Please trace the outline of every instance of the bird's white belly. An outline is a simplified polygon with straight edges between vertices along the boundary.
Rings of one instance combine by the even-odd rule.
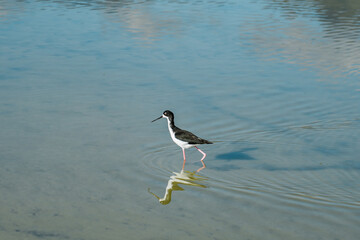
[[[182,148],[186,149],[194,146],[196,145],[192,145],[186,142],[180,140],[176,138],[174,133],[170,127],[169,128],[170,135],[172,139],[176,144]]]
[[[171,135],[172,139],[176,144],[182,148],[186,148],[185,149],[195,146],[196,145],[190,145],[189,143],[182,141],[178,139],[177,139]]]

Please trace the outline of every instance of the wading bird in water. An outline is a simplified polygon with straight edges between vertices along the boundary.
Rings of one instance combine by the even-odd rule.
[[[192,148],[190,147],[195,147],[199,152],[203,154],[203,156],[201,160],[200,161],[202,162],[203,166],[196,171],[198,172],[206,167],[203,160],[205,159],[206,155],[203,151],[198,148],[197,145],[204,144],[211,144],[213,143],[209,141],[196,136],[196,135],[188,131],[184,130],[181,129],[175,126],[174,121],[174,115],[171,111],[167,110],[163,112],[162,116],[161,116],[157,118],[152,121],[153,122],[162,118],[166,118],[168,122],[168,128],[172,139],[176,144],[182,148],[184,161],[183,164],[182,170],[184,170],[184,168],[186,160],[185,153],[185,149]]]

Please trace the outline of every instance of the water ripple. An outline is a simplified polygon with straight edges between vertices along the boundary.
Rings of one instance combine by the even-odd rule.
[[[289,2],[277,1],[272,1],[266,3],[266,9],[273,10],[268,12],[268,15],[263,15],[251,20],[247,24],[240,27],[242,33],[246,33],[244,41],[252,44],[257,52],[265,58],[269,60],[275,60],[302,64],[308,67],[316,67],[327,77],[333,75],[345,77],[349,74],[359,75],[360,71],[359,52],[355,50],[360,48],[360,41],[358,41],[360,33],[360,29],[359,25],[360,19],[357,13],[360,7],[358,4],[354,4],[353,12],[349,14],[349,10],[343,11],[335,8],[329,9],[327,5],[321,5],[314,1],[293,1]],[[316,25],[315,19],[319,21],[321,25]]]

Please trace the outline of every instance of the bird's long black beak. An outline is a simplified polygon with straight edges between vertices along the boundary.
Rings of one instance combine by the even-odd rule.
[[[152,122],[156,121],[162,118],[164,116],[161,116],[157,118],[150,122]]]

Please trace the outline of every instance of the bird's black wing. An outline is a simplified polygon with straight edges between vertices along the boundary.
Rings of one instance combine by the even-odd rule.
[[[209,141],[196,136],[192,133],[185,130],[175,131],[175,137],[180,140],[183,141],[188,142],[190,144],[211,144],[213,143]]]

